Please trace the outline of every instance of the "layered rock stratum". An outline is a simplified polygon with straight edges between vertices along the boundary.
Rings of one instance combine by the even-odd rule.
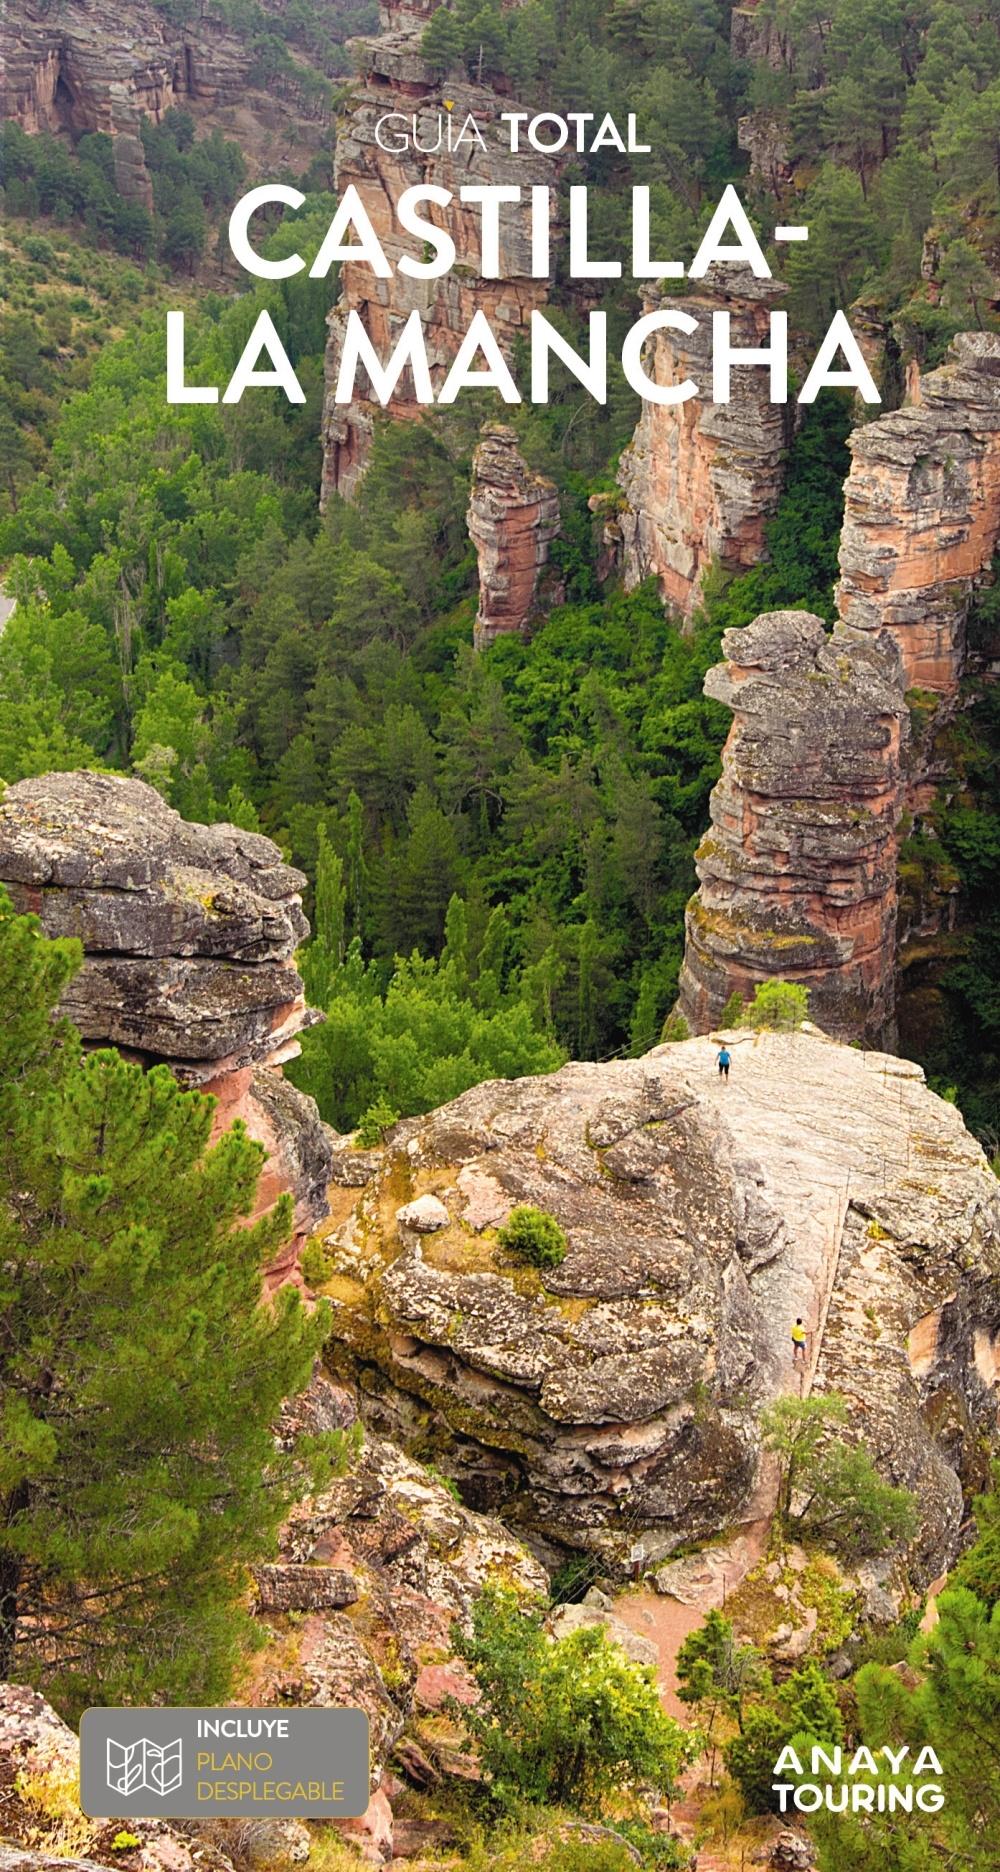
[[[328,1355],[341,1376],[354,1381],[366,1423],[433,1458],[457,1480],[467,1502],[492,1509],[549,1551],[572,1547],[596,1552],[614,1570],[639,1534],[649,1559],[759,1513],[759,1413],[763,1402],[791,1385],[789,1325],[800,1314],[814,1333],[816,1385],[843,1389],[885,1473],[919,1493],[924,1521],[912,1564],[930,1579],[954,1549],[962,1516],[962,1480],[997,1423],[996,1348],[1000,1324],[1000,1188],[956,1111],[927,1091],[919,1067],[840,1045],[815,1031],[735,1040],[731,1082],[719,1082],[707,1039],[661,1047],[639,1060],[570,1065],[548,1077],[481,1085],[435,1113],[399,1124],[358,1185],[345,1152],[334,1173],[345,1181],[343,1218],[329,1234],[335,1328]],[[514,1206],[526,1202],[556,1215],[569,1241],[564,1263],[542,1273],[511,1258],[496,1234]],[[443,1203],[447,1225],[421,1234],[398,1213],[422,1193]],[[923,1348],[911,1364],[909,1335]]]
[[[705,693],[733,709],[733,720],[710,805],[711,824],[695,855],[700,888],[688,906],[678,1006],[694,1031],[715,1025],[734,991],[752,1000],[756,984],[777,974],[808,985],[813,1016],[832,1035],[877,1045],[893,1042],[896,909],[896,828],[910,731],[895,645],[840,629],[831,636],[821,619],[804,611],[764,613],[750,627],[723,633],[723,662],[708,673]]]
[[[552,542],[559,530],[560,510],[558,491],[552,482],[530,471],[520,452],[515,432],[504,424],[488,424],[475,452],[467,525],[478,559],[479,597],[474,634],[476,648],[482,648],[507,631],[525,633],[540,609],[540,587]]]
[[[1000,535],[1000,336],[965,332],[954,340],[944,365],[915,382],[915,402],[858,428],[850,438],[851,466],[846,486],[837,601],[840,617],[855,632],[891,634],[899,648],[905,687],[952,699],[957,691],[965,660],[965,623],[974,587],[988,572]]]
[[[184,821],[153,788],[135,779],[83,772],[53,774],[17,782],[0,798],[0,878],[18,911],[36,913],[48,936],[75,936],[83,945],[84,960],[61,1004],[88,1044],[113,1044],[147,1064],[167,1063],[179,1080],[217,1095],[216,1130],[240,1116],[269,1153],[257,1196],[261,1212],[286,1188],[297,1201],[294,1232],[285,1257],[270,1273],[275,1280],[290,1269],[300,1242],[324,1215],[331,1151],[315,1105],[279,1075],[281,1064],[299,1053],[298,1032],[319,1017],[306,1006],[293,954],[309,930],[300,904],[305,877],[287,865],[271,839],[230,825],[201,826]]]
[[[682,403],[667,405],[646,400],[618,476],[627,503],[620,516],[627,588],[656,575],[666,602],[686,615],[697,605],[705,572],[715,562],[732,574],[748,569],[765,555],[765,528],[776,508],[783,481],[783,460],[789,437],[788,406],[771,402],[769,375],[759,366],[733,369],[729,403],[712,401],[712,315],[722,310],[730,315],[730,342],[735,349],[757,348],[769,342],[769,317],[787,289],[780,281],[756,279],[748,268],[720,262],[684,295],[681,309],[698,321],[691,336],[662,328],[649,343],[645,369],[658,386],[679,385],[689,378],[699,390]],[[657,287],[644,293],[643,314],[657,310],[663,296]]]
[[[103,0],[7,0],[0,63],[0,118],[19,123],[28,134],[103,132],[113,137],[116,178],[123,193],[152,206],[152,192],[139,131],[143,115],[157,123],[172,106],[190,107],[207,126],[215,125],[238,140],[251,168],[262,167],[277,145],[288,162],[290,131],[304,163],[322,142],[325,109],[315,90],[304,92],[289,73],[255,81],[253,43],[219,11],[200,6],[184,24],[152,0],[122,9]],[[280,22],[281,0],[263,0]]]
[[[727,662],[708,673],[705,691],[733,708],[734,719],[710,809],[712,823],[696,857],[700,888],[688,907],[679,1007],[699,1031],[717,1019],[729,996],[775,976],[808,984],[816,1017],[839,1037],[892,1045],[896,1035],[898,844],[903,818],[924,812],[949,770],[950,753],[940,733],[952,721],[967,668],[966,619],[977,589],[987,581],[1000,536],[1000,338],[969,332],[955,338],[944,366],[912,382],[913,403],[867,422],[852,433],[836,599],[840,622],[832,637],[807,613],[764,614],[745,632],[728,632],[722,643]],[[921,711],[920,733],[907,733],[912,709]]]
[[[387,0],[381,9],[381,35],[353,43],[361,74],[338,130],[334,181],[339,194],[354,185],[393,271],[390,279],[375,278],[366,262],[346,260],[340,268],[340,297],[330,313],[323,429],[322,500],[336,494],[352,499],[366,464],[379,408],[363,371],[359,371],[355,397],[343,405],[334,399],[347,318],[357,312],[381,362],[386,363],[411,312],[419,313],[433,389],[438,392],[476,311],[484,313],[503,350],[509,354],[518,335],[528,331],[531,312],[547,301],[548,281],[531,277],[530,190],[536,185],[556,186],[561,159],[527,150],[512,155],[499,118],[502,111],[515,108],[510,99],[459,75],[442,84],[420,55],[420,38],[434,5],[402,6]],[[396,270],[403,253],[422,259],[421,244],[398,228],[395,207],[406,188],[433,184],[452,195],[449,205],[421,210],[453,237],[458,257],[453,268],[439,279],[413,279]],[[482,279],[480,206],[457,199],[462,186],[519,187],[522,200],[500,208],[499,279]],[[392,395],[392,416],[397,421],[424,415],[407,368]],[[394,137],[376,132],[380,118],[398,111],[403,149],[393,153]],[[483,146],[459,130],[471,115],[483,138]]]

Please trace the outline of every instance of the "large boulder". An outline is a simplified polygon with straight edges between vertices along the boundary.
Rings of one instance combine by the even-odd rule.
[[[341,1376],[355,1380],[362,1415],[373,1428],[416,1445],[455,1478],[469,1503],[496,1510],[545,1548],[595,1550],[611,1570],[624,1565],[639,1534],[646,1563],[761,1512],[758,1421],[762,1403],[799,1383],[790,1365],[790,1322],[801,1315],[812,1333],[811,1382],[841,1391],[887,1475],[918,1492],[924,1522],[911,1564],[929,1580],[953,1553],[983,1438],[996,1434],[1000,1320],[1000,1188],[956,1110],[930,1093],[917,1066],[839,1045],[815,1031],[735,1037],[730,1082],[719,1081],[708,1039],[661,1047],[639,1060],[569,1065],[551,1076],[481,1085],[435,1113],[397,1125],[348,1218],[328,1235],[335,1330],[326,1355]],[[509,1256],[496,1231],[514,1205],[526,1202],[556,1215],[569,1241],[563,1264],[539,1271]],[[451,1225],[423,1238],[399,1226],[400,1205],[429,1192],[447,1207]]]
[[[18,911],[35,913],[50,937],[73,936],[83,945],[84,961],[66,988],[61,1007],[90,1045],[113,1044],[145,1064],[167,1063],[182,1084],[201,1087],[216,1096],[216,1132],[240,1118],[268,1153],[258,1192],[258,1215],[286,1190],[296,1203],[291,1239],[269,1274],[271,1285],[295,1272],[298,1249],[325,1214],[333,1147],[315,1105],[281,1076],[280,1066],[299,1052],[299,1031],[321,1017],[305,1005],[294,953],[309,931],[300,900],[305,881],[270,839],[228,824],[205,826],[184,821],[153,788],[136,779],[88,772],[50,774],[17,782],[0,797],[0,878]]]

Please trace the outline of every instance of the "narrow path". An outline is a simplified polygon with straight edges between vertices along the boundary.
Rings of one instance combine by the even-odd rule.
[[[728,1082],[713,1071],[717,1042],[705,1037],[689,1075],[692,1094],[714,1105],[746,1155],[772,1169],[780,1165],[781,1189],[768,1191],[785,1220],[794,1249],[754,1278],[754,1291],[764,1316],[773,1321],[773,1395],[808,1396],[815,1379],[837,1276],[843,1232],[850,1201],[852,1172],[835,1125],[832,1149],[825,1149],[830,1113],[823,1104],[824,1131],[803,1124],[801,1108],[785,1110],[758,1068],[757,1036],[743,1041],[730,1043],[734,1061]],[[729,1541],[676,1564],[677,1596],[646,1590],[624,1594],[616,1604],[616,1614],[639,1635],[652,1639],[659,1653],[658,1676],[664,1708],[678,1718],[686,1713],[677,1696],[676,1660],[682,1641],[702,1624],[709,1609],[720,1609],[765,1552],[777,1502],[778,1472],[775,1460],[764,1456],[742,1525]],[[801,1316],[810,1335],[805,1368],[794,1366],[790,1336],[791,1324]],[[770,1035],[767,1079],[771,1079],[775,1036]],[[824,1101],[824,1088],[817,1088],[817,1101]]]

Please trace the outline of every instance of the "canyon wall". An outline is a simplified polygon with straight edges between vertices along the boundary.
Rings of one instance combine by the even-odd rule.
[[[790,406],[771,403],[769,374],[759,366],[733,369],[729,403],[712,402],[712,314],[729,311],[731,344],[740,349],[767,345],[769,316],[787,289],[780,281],[756,279],[748,268],[717,263],[708,281],[695,283],[683,297],[682,308],[699,322],[692,336],[662,329],[651,339],[645,369],[658,385],[678,384],[691,377],[699,393],[677,406],[644,401],[633,440],[624,454],[618,478],[628,504],[620,516],[627,588],[655,574],[666,602],[686,616],[697,606],[703,575],[715,560],[730,574],[748,569],[765,555],[764,527],[774,513],[782,486],[784,456],[790,436]],[[643,314],[656,310],[662,300],[658,288],[644,293]]]
[[[0,802],[0,878],[18,911],[35,913],[49,936],[73,936],[83,944],[84,962],[66,990],[61,1007],[90,1045],[112,1044],[146,1064],[167,1063],[180,1082],[216,1095],[215,1134],[239,1117],[268,1153],[258,1190],[257,1213],[263,1213],[286,1188],[296,1203],[293,1236],[268,1274],[272,1284],[293,1271],[299,1247],[325,1215],[332,1149],[315,1105],[281,1076],[280,1065],[300,1052],[298,1033],[320,1017],[306,1007],[293,955],[309,930],[301,909],[302,874],[287,866],[271,840],[229,825],[187,824],[144,782],[101,774],[69,773],[24,780],[8,788]]]
[[[546,184],[555,191],[561,160],[527,151],[514,155],[504,145],[499,113],[513,107],[511,100],[462,77],[439,81],[420,56],[420,36],[434,5],[383,7],[381,36],[354,44],[362,76],[338,130],[335,183],[338,194],[355,185],[393,270],[392,278],[377,279],[365,262],[345,261],[340,270],[340,295],[330,315],[323,431],[322,502],[334,494],[352,499],[366,462],[379,409],[363,371],[359,371],[354,399],[341,405],[335,401],[336,380],[348,315],[357,313],[382,363],[387,361],[411,312],[419,313],[434,391],[438,392],[475,312],[484,312],[505,353],[529,326],[531,311],[546,303],[548,280],[531,278],[530,188]],[[522,189],[521,203],[501,205],[499,279],[481,279],[480,207],[454,199],[445,207],[422,210],[456,242],[457,263],[443,278],[427,280],[409,278],[394,271],[403,253],[421,259],[420,243],[396,228],[395,207],[406,188],[432,184],[456,194],[462,186],[506,185]],[[419,417],[424,407],[417,402],[411,372],[406,369],[392,396],[392,417],[397,420]],[[397,154],[380,147],[375,130],[379,119],[391,112],[402,112],[406,146]],[[470,115],[484,140],[482,147],[464,126]]]
[[[700,889],[688,906],[678,1006],[694,1031],[714,1025],[734,990],[751,998],[756,984],[776,974],[809,984],[811,1013],[826,1032],[881,1045],[894,1039],[892,982],[895,921],[895,829],[909,725],[893,646],[840,631],[830,638],[822,620],[803,611],[764,613],[747,629],[726,631],[721,642],[726,662],[709,671],[705,692],[733,709],[733,722],[723,754],[723,773],[710,798],[711,824],[695,855]]]
[[[504,632],[525,632],[538,612],[541,584],[550,546],[560,527],[559,492],[551,481],[530,472],[521,455],[513,429],[501,424],[487,425],[475,453],[467,525],[478,558],[479,598],[474,635],[476,649],[483,648]]]
[[[978,333],[958,336],[943,366],[911,384],[912,403],[860,426],[852,436],[836,599],[840,621],[831,639],[807,613],[775,613],[722,640],[727,663],[709,672],[705,691],[733,708],[734,719],[710,808],[712,824],[695,857],[700,887],[688,908],[678,1007],[698,1031],[714,1024],[733,991],[751,996],[756,983],[776,976],[808,984],[814,1017],[837,1036],[894,1045],[896,1029],[898,827],[904,813],[920,816],[949,772],[949,752],[941,733],[953,717],[966,664],[965,625],[971,600],[988,573],[1000,536],[1000,338]],[[935,912],[947,924],[955,906],[946,893]],[[922,940],[934,932],[923,913],[917,931]],[[915,712],[920,732],[908,733]]]
[[[0,86],[0,118],[17,122],[28,134],[102,132],[113,136],[116,174],[122,193],[151,205],[152,195],[139,133],[142,115],[158,122],[172,106],[190,107],[207,126],[215,124],[238,141],[252,172],[298,160],[304,165],[324,142],[326,111],[315,90],[310,98],[299,90],[292,74],[277,74],[255,82],[253,46],[209,3],[199,7],[191,19],[180,25],[150,0],[123,9],[105,0],[9,0],[5,7]],[[270,8],[280,26],[281,0],[271,0]]]
[[[968,332],[955,339],[943,366],[914,383],[915,401],[859,428],[851,438],[851,467],[846,486],[837,601],[840,616],[854,632],[889,633],[898,644],[905,687],[953,699],[964,667],[966,618],[975,583],[987,573],[1000,535],[1000,337]]]

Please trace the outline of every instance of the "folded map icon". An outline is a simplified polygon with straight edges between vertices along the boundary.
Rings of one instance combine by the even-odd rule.
[[[107,1783],[110,1788],[123,1795],[130,1795],[138,1789],[144,1789],[163,1796],[181,1785],[182,1776],[182,1744],[180,1738],[161,1746],[144,1737],[129,1745],[107,1738]]]

